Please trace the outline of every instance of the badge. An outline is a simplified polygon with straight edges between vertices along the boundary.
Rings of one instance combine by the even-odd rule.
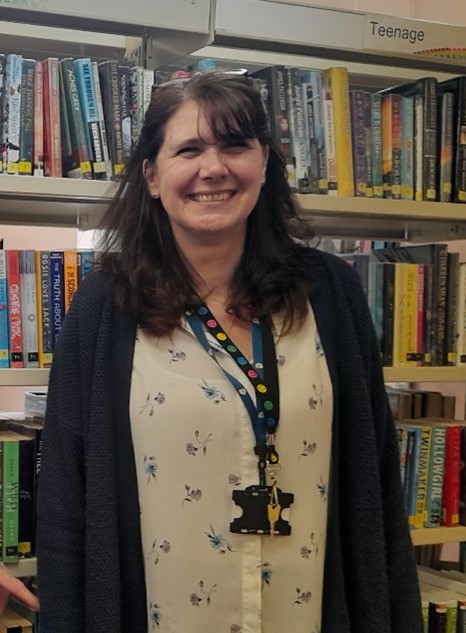
[[[233,501],[242,508],[244,514],[230,522],[230,529],[231,533],[268,535],[272,536],[277,535],[287,536],[291,534],[291,525],[281,517],[282,510],[290,507],[294,499],[294,494],[283,492],[275,486],[262,486],[255,485],[248,487],[244,490],[234,490],[232,494]]]

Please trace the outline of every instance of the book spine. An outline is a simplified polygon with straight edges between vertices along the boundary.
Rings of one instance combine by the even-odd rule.
[[[354,196],[354,175],[352,155],[353,157],[351,137],[351,119],[349,93],[349,81],[347,68],[343,67],[333,67],[323,72],[328,75],[331,86],[334,117],[337,180],[338,184],[338,195],[349,196]]]
[[[382,96],[376,93],[371,95],[371,114],[372,136],[371,150],[372,162],[373,184],[373,194],[375,198],[383,198],[383,167],[382,134]]]
[[[350,93],[351,119],[353,160],[354,174],[354,188],[356,196],[362,197],[366,197],[367,189],[367,173],[366,150],[366,136],[365,113],[364,109],[365,93],[361,90],[352,90]]]
[[[301,96],[303,108],[303,121],[305,137],[308,149],[309,173],[309,188],[311,193],[319,194],[319,176],[318,153],[315,131],[314,106],[314,101],[312,91],[312,85],[308,82],[302,81],[301,88]]]
[[[459,525],[460,487],[460,470],[461,448],[461,430],[460,426],[454,425],[447,425],[446,433],[445,459],[442,504],[442,517],[441,526],[453,527]]]
[[[77,256],[76,250],[66,250],[64,253],[64,306],[65,314],[68,312],[72,299],[77,289],[78,285]]]
[[[131,155],[131,116],[130,107],[129,84],[129,75],[130,69],[128,66],[120,64],[118,67],[120,104],[122,137],[123,147],[123,162],[125,166],[127,164]]]
[[[44,138],[45,172],[45,176],[59,177],[63,177],[62,166],[61,133],[60,108],[59,71],[59,62],[57,58],[50,57],[42,62],[43,70],[44,120]]]
[[[426,496],[426,513],[424,523],[424,527],[435,527],[439,526],[442,518],[442,496],[444,473],[444,469],[446,438],[446,428],[438,424],[432,424],[431,443],[431,449],[429,459],[428,478]]]
[[[406,365],[406,356],[408,349],[407,331],[408,309],[408,264],[397,262],[395,266],[394,312],[393,343],[393,366],[398,367]]]
[[[5,96],[5,87],[6,75],[5,77],[6,69],[6,58],[4,53],[0,53],[0,173],[3,172],[4,153],[5,149],[4,142],[4,136]]]
[[[290,113],[288,109],[287,100],[285,68],[281,66],[272,66],[273,79],[272,83],[274,96],[273,105],[275,116],[275,122],[274,127],[276,139],[285,160],[285,163],[289,185],[292,189],[296,189],[296,178],[292,153],[292,143],[290,127]]]
[[[371,109],[371,97],[370,93],[365,91],[363,100],[364,116],[365,140],[365,153],[367,177],[366,197],[374,197],[373,178],[372,158],[371,154],[372,142],[372,132]]]
[[[461,262],[459,268],[458,292],[457,323],[457,348],[456,346],[457,362],[457,366],[466,366],[466,263]]]
[[[10,337],[10,363],[11,367],[24,368],[22,314],[21,309],[20,286],[19,255],[19,251],[15,249],[7,250],[7,268],[8,290],[9,321]]]
[[[382,351],[382,359],[384,366],[393,366],[394,360],[393,346],[394,334],[394,313],[395,291],[395,269],[396,265],[393,263],[384,263],[383,270],[383,286],[384,290],[383,305],[383,328]]]
[[[309,82],[312,87],[313,103],[313,109],[318,167],[318,189],[320,194],[328,194],[328,188],[327,165],[325,141],[324,98],[322,84],[322,77],[320,71],[311,71],[309,74]]]
[[[130,103],[131,125],[131,143],[133,149],[137,144],[144,120],[144,68],[141,66],[135,66],[130,69],[129,78],[129,95]],[[266,111],[268,119],[270,120],[270,115],[266,102],[268,98],[268,88],[266,87],[265,101],[262,102]]]
[[[86,128],[87,128],[87,137],[90,144],[90,154],[93,170],[94,178],[100,180],[107,180],[107,170],[103,150],[102,135],[96,98],[94,75],[91,59],[87,58],[74,60],[74,67],[81,107]]]
[[[33,135],[33,175],[37,177],[41,177],[45,174],[44,151],[44,105],[43,82],[43,66],[41,61],[36,61],[35,65],[34,86],[34,112]]]
[[[53,346],[52,313],[50,279],[50,255],[48,251],[36,251],[36,276],[38,316],[39,364],[41,368],[47,368],[51,367]]]
[[[18,519],[18,555],[22,557],[29,557],[33,555],[34,535],[34,517],[35,489],[34,472],[35,468],[34,457],[34,441],[30,438],[19,441],[19,496]]]
[[[455,202],[466,203],[466,79],[463,77],[458,80],[459,87],[457,94],[457,125],[456,140],[455,163],[455,171],[454,198]]]
[[[402,97],[400,105],[401,123],[401,155],[400,159],[401,165],[401,198],[407,200],[414,200],[414,156],[413,152],[414,146],[414,101],[413,97]]]
[[[423,199],[435,201],[437,198],[437,170],[438,155],[437,146],[437,80],[432,77],[424,77],[424,128],[423,132],[424,140],[424,170]]]
[[[35,265],[35,250],[20,250],[19,255],[20,285],[21,295],[21,303],[23,335],[23,346],[24,366],[30,368],[39,368],[38,339],[37,316],[36,276]]]
[[[19,175],[32,175],[33,171],[33,132],[34,110],[34,88],[35,60],[29,59],[23,59],[22,69],[21,90],[20,127],[20,148],[18,168]]]
[[[112,172],[112,166],[110,158],[108,142],[103,105],[98,69],[98,62],[92,62],[92,67],[95,90],[98,116],[102,141],[102,147],[105,165],[106,167],[106,178],[110,180]]]
[[[416,264],[417,271],[416,286],[416,321],[415,344],[415,355],[412,360],[415,360],[416,366],[422,366],[424,362],[424,314],[425,310],[424,303],[425,275],[425,264]]]
[[[321,75],[322,87],[323,108],[324,136],[326,163],[328,195],[338,195],[337,167],[336,158],[335,123],[334,118],[333,95],[329,75],[323,72]]]
[[[415,200],[419,201],[423,200],[424,164],[424,138],[423,134],[424,116],[424,100],[421,94],[414,97],[415,118],[414,149],[415,183]]]
[[[447,283],[446,300],[445,333],[443,364],[447,366],[456,366],[457,362],[457,343],[456,339],[457,329],[457,323],[459,283],[459,252],[448,252],[447,257]]]
[[[106,132],[109,150],[110,161],[112,165],[112,175],[116,177],[120,176],[124,167],[123,142],[121,122],[121,108],[119,90],[118,62],[108,61],[99,64],[98,69],[99,77],[106,128]]]
[[[409,442],[409,447],[407,469],[409,473],[406,481],[407,485],[406,489],[408,509],[408,521],[411,528],[414,528],[416,519],[416,509],[419,467],[419,461],[421,445],[421,435],[422,431],[421,427],[409,426],[409,435],[413,438]]]
[[[439,195],[440,202],[451,202],[453,190],[452,182],[453,172],[453,156],[454,100],[454,94],[450,92],[445,92],[439,96],[439,126],[440,132],[439,155],[439,183],[438,187]]]
[[[401,480],[403,487],[406,477],[407,451],[407,444],[408,434],[406,430],[398,425],[397,424],[396,428],[398,443],[400,458],[400,472]]]
[[[81,251],[81,273],[79,279],[80,284],[85,278],[92,270],[94,265],[94,251]]]
[[[438,274],[436,280],[437,284],[436,293],[436,305],[434,309],[433,319],[435,326],[435,364],[442,365],[444,356],[446,313],[447,282],[448,272],[448,254],[446,248],[440,251],[438,255]]]
[[[8,563],[13,563],[18,561],[18,526],[19,504],[19,445],[18,440],[2,440],[3,448],[3,467],[2,471],[3,485],[3,544],[2,548],[3,562]]]
[[[9,174],[16,175],[19,170],[19,157],[21,121],[21,88],[22,66],[23,59],[21,55],[13,54],[8,54],[5,69],[6,78],[5,82],[4,139],[4,171]]]
[[[5,250],[0,249],[0,368],[8,368],[10,364],[9,343],[9,321],[8,317],[9,313],[8,304],[8,291],[7,268],[7,254]]]
[[[65,313],[64,306],[64,256],[62,251],[51,251],[49,260],[50,272],[50,284],[52,324],[52,348],[55,348],[56,342],[61,329]]]
[[[431,447],[431,428],[429,425],[421,426],[421,434],[419,454],[418,477],[416,495],[416,511],[414,521],[414,528],[422,528],[424,524],[426,509],[427,488],[428,478],[428,470]]]

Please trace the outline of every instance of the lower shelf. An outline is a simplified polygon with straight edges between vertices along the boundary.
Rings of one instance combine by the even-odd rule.
[[[16,577],[26,577],[35,576],[37,573],[37,560],[34,556],[33,558],[28,558],[20,559],[17,563],[5,564],[4,567],[7,572]]]
[[[457,542],[466,541],[466,526],[459,526],[455,527],[447,527],[425,528],[411,531],[411,535],[412,541],[415,546],[446,543],[449,542]]]

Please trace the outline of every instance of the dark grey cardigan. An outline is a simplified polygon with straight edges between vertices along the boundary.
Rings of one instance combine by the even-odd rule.
[[[41,606],[41,633],[147,633],[144,568],[141,547],[137,485],[129,417],[130,386],[136,326],[130,319],[117,315],[112,305],[111,285],[103,273],[93,274],[80,286],[64,324],[54,356],[49,389],[38,505],[38,577]],[[397,439],[388,408],[377,346],[367,305],[359,280],[349,266],[334,256],[311,251],[310,297],[330,371],[334,395],[334,410],[328,534],[325,569],[322,633],[422,633],[421,607],[413,555],[401,489]]]

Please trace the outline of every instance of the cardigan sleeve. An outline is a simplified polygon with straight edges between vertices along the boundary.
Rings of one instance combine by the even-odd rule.
[[[83,424],[86,406],[85,387],[83,383],[83,368],[87,368],[87,373],[91,373],[92,336],[87,337],[83,347],[80,329],[80,315],[83,311],[91,314],[94,320],[98,321],[99,304],[90,300],[93,282],[79,289],[68,312],[55,348],[47,398],[47,406],[43,437],[41,470],[38,489],[37,526],[38,585],[41,608],[41,633],[57,633],[62,630],[71,633],[82,633],[86,630],[85,621],[85,496],[85,448]]]
[[[371,404],[377,450],[386,550],[386,564],[391,624],[391,630],[395,633],[405,631],[415,633],[421,633],[422,629],[421,603],[413,545],[410,537],[400,473],[399,451],[396,433],[385,389],[380,353],[368,305],[358,277],[350,267],[341,262],[341,270],[342,284],[351,310],[365,370],[365,377]]]

